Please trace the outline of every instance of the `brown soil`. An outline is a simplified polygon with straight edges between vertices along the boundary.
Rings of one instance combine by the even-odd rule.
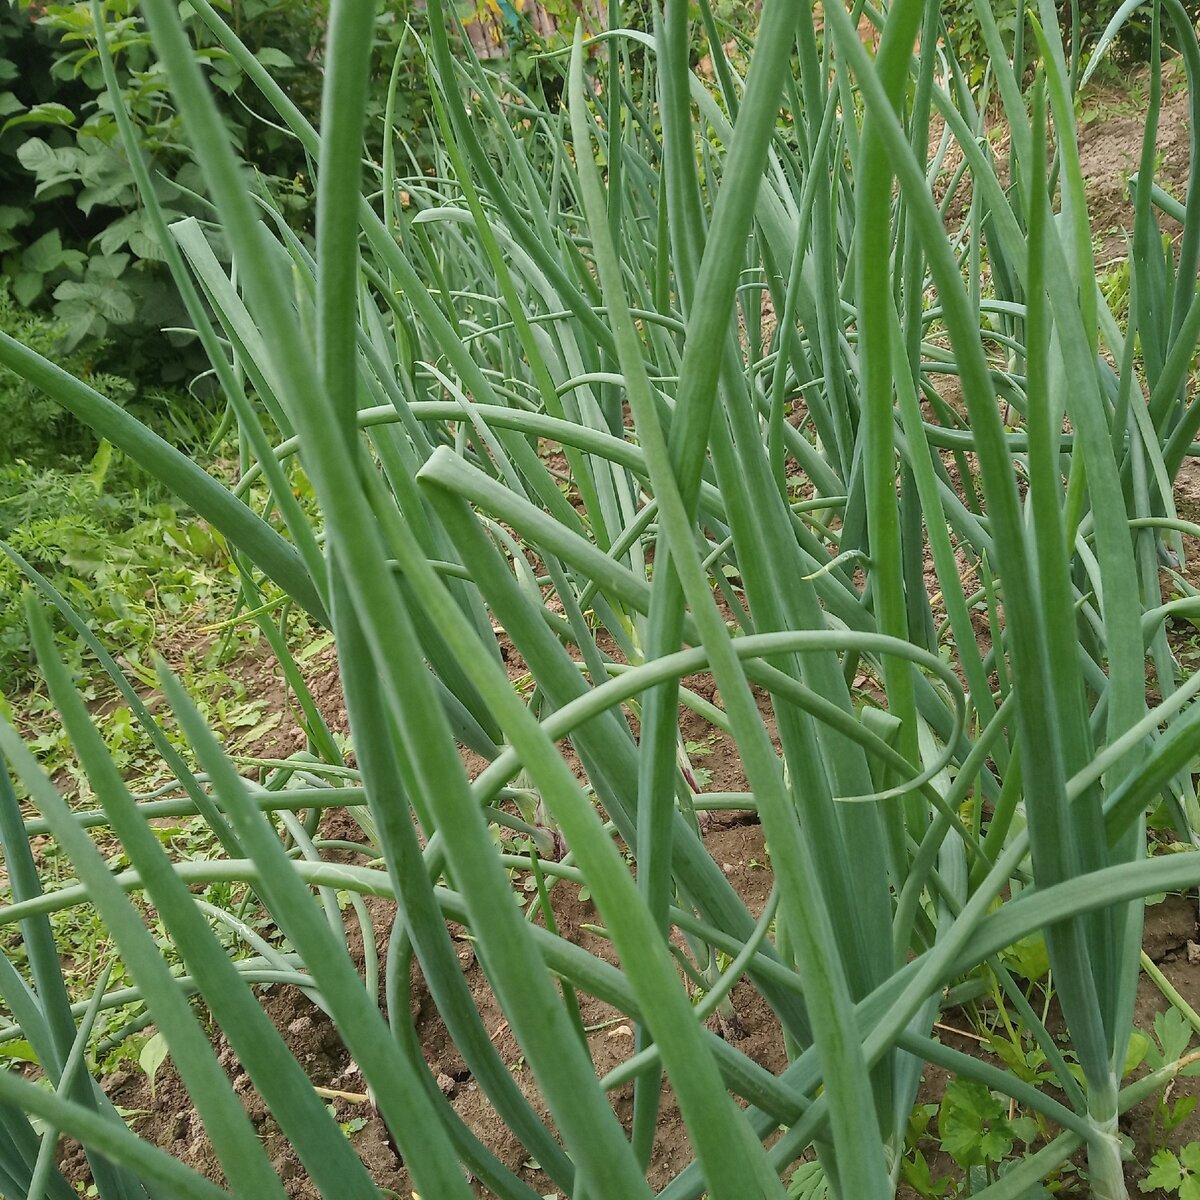
[[[1133,227],[1133,204],[1127,180],[1139,169],[1148,89],[1147,75],[1141,72],[1126,86],[1091,84],[1086,94],[1078,122],[1079,150],[1091,226],[1099,241],[1095,251],[1098,270],[1126,258],[1128,237]],[[1157,160],[1155,182],[1182,201],[1190,168],[1190,112],[1182,65],[1176,60],[1164,64],[1162,102],[1156,140]],[[998,108],[988,114],[989,144],[1001,184],[1008,187],[1009,136]],[[956,228],[966,217],[971,195],[969,172],[960,182],[947,207],[947,223]],[[940,204],[963,155],[957,145],[952,145],[945,156],[943,167],[933,189]],[[930,153],[937,151],[944,125],[936,115],[931,124]],[[1179,224],[1159,213],[1162,229],[1174,237],[1182,230]]]
[[[1147,956],[1158,965],[1171,984],[1193,1009],[1200,1005],[1200,928],[1195,897],[1168,896],[1163,902],[1147,907],[1143,945]],[[1169,1133],[1164,1133],[1156,1121],[1154,1104],[1145,1103],[1131,1111],[1122,1122],[1121,1131],[1133,1140],[1135,1160],[1126,1167],[1131,1193],[1148,1170],[1154,1151],[1163,1146],[1176,1150],[1189,1142],[1200,1139],[1200,1111],[1195,1111]],[[1134,1019],[1135,1027],[1145,1032],[1152,1031],[1155,1015],[1166,1011],[1169,1006],[1160,989],[1144,974],[1139,983]],[[1200,1079],[1180,1078],[1167,1089],[1165,1099],[1173,1105],[1186,1095],[1200,1098]],[[1153,1191],[1147,1194],[1166,1200],[1166,1192]]]
[[[362,1096],[360,1100],[331,1099],[339,1121],[353,1124],[348,1135],[376,1183],[407,1199],[412,1193],[407,1173],[384,1124],[362,1094],[364,1083],[329,1017],[296,987],[275,986],[262,989],[263,1006],[315,1086]],[[410,978],[410,1013],[432,1074],[470,1130],[506,1165],[543,1194],[554,1192],[552,1180],[527,1163],[528,1153],[501,1123],[452,1043],[417,967]],[[209,1141],[170,1059],[157,1072],[153,1088],[141,1070],[122,1070],[104,1080],[105,1090],[119,1107],[136,1114],[131,1120],[135,1132],[219,1183],[224,1178]],[[760,913],[771,888],[761,828],[740,813],[718,813],[709,821],[704,843],[754,914]],[[283,676],[274,659],[249,651],[226,669],[256,695],[267,697],[284,719],[240,752],[257,757],[280,757],[304,748],[305,738]],[[303,1200],[321,1200],[291,1145],[286,1141],[222,1033],[213,1033],[219,1059],[260,1133],[288,1195]],[[777,1074],[787,1063],[777,1022],[758,992],[744,980],[730,995],[736,1019],[727,1024],[714,1015],[708,1023],[762,1066]],[[546,1109],[481,966],[461,927],[450,926],[473,998],[496,1047],[536,1109],[546,1117]],[[633,1027],[618,1011],[592,997],[580,995],[581,1011],[597,1073],[603,1075],[633,1054]],[[663,1084],[658,1134],[648,1179],[661,1188],[692,1160],[688,1137],[668,1084]],[[689,710],[681,710],[681,728],[710,752],[696,761],[713,774],[707,790],[741,790],[746,786],[732,743]],[[598,919],[591,900],[580,900],[576,887],[562,882],[550,894],[560,934],[606,961],[616,961],[609,941],[584,927]],[[303,673],[331,729],[345,733],[348,723],[334,655],[331,648],[313,656]],[[332,809],[321,822],[321,837],[362,843],[362,833],[346,812]],[[382,962],[394,911],[391,901],[368,898],[376,949]],[[61,1160],[69,1179],[81,1182],[91,1179],[82,1150],[72,1145]],[[632,1115],[632,1084],[612,1094],[615,1112],[627,1124]],[[351,921],[347,942],[358,966],[363,963],[363,931]],[[716,692],[707,675],[683,681],[710,701]],[[526,669],[514,650],[506,646],[509,675],[516,680]],[[176,663],[203,646],[176,647]],[[479,770],[484,763],[465,753],[468,770]],[[326,857],[349,862],[355,856],[338,850]],[[374,857],[365,845],[362,861]],[[476,1182],[477,1195],[489,1194]]]
[[[1141,88],[1149,88],[1144,78],[1136,80],[1133,92],[1109,86],[1089,89],[1079,129],[1081,162],[1093,230],[1102,238],[1096,260],[1098,269],[1124,258],[1127,252],[1127,232],[1133,228],[1133,204],[1128,185],[1129,176],[1138,171],[1146,110],[1136,99]],[[1164,68],[1164,92],[1156,142],[1160,162],[1154,180],[1178,199],[1183,199],[1190,166],[1190,109],[1181,65],[1174,61]],[[1162,229],[1175,237],[1181,230],[1180,225],[1160,214]]]
[[[413,1195],[407,1172],[385,1125],[362,1094],[365,1085],[329,1017],[295,987],[277,986],[261,990],[263,1006],[315,1086],[349,1094],[329,1101],[376,1183],[406,1200]],[[452,1043],[416,965],[410,979],[410,1013],[431,1072],[467,1126],[506,1165],[542,1194],[554,1194],[553,1182],[529,1162],[526,1150],[503,1126]],[[131,1118],[136,1132],[210,1178],[222,1182],[223,1175],[181,1080],[169,1059],[158,1071],[153,1088],[141,1070],[121,1070],[104,1080],[105,1091]],[[1196,900],[1173,896],[1147,910],[1145,949],[1187,1001],[1200,1008],[1200,952]],[[761,830],[751,813],[716,813],[706,822],[705,845],[756,916],[766,901],[772,880]],[[267,696],[282,720],[241,752],[258,757],[281,757],[303,748],[304,736],[280,670],[271,658],[251,650],[228,668],[254,695]],[[302,1200],[321,1200],[292,1147],[280,1131],[222,1034],[214,1031],[214,1045],[236,1092],[241,1096],[289,1196]],[[759,993],[744,980],[733,991],[734,1022],[710,1018],[709,1026],[770,1071],[778,1073],[787,1063],[778,1025]],[[485,1025],[520,1086],[544,1117],[545,1107],[464,930],[451,925],[465,976]],[[693,766],[710,773],[704,791],[741,791],[747,786],[733,742],[688,709],[680,709],[681,730],[693,746]],[[604,1075],[633,1053],[633,1028],[619,1012],[590,996],[579,997],[596,1073]],[[657,1140],[648,1178],[661,1188],[692,1160],[688,1137],[669,1086],[664,1082]],[[1160,1144],[1176,1147],[1200,1136],[1200,1111],[1165,1136],[1155,1128],[1153,1105],[1144,1103],[1121,1124],[1139,1150],[1128,1168],[1131,1188],[1145,1175],[1151,1154]],[[594,907],[572,885],[561,884],[552,891],[553,911],[562,935],[607,961],[614,961],[610,943],[585,927],[598,919]],[[332,648],[317,653],[305,664],[304,676],[331,728],[344,733],[348,724]],[[936,1036],[956,1048],[988,1058],[973,1033],[971,1013],[945,1013]],[[1139,986],[1135,1025],[1147,1033],[1168,1002],[1145,976]],[[382,961],[394,910],[390,901],[368,898],[373,938]],[[322,837],[361,843],[362,833],[346,812],[333,809],[322,821]],[[937,1104],[951,1076],[942,1069],[928,1064],[917,1103]],[[69,1178],[84,1183],[90,1178],[82,1150],[72,1145],[64,1150],[62,1164]],[[927,1154],[935,1177],[960,1173],[949,1156],[933,1148]],[[612,1095],[615,1112],[627,1125],[632,1115],[632,1087],[628,1085]],[[721,702],[709,676],[692,676],[683,682],[705,700]],[[355,962],[363,964],[363,930],[350,921],[347,939]],[[1169,1099],[1200,1094],[1200,1080],[1184,1079],[1173,1086]],[[526,668],[510,647],[507,668],[515,680]],[[356,856],[339,850],[329,857],[350,861]],[[902,1183],[900,1197],[916,1196]],[[483,766],[467,755],[469,770]],[[490,1194],[475,1182],[478,1196]]]

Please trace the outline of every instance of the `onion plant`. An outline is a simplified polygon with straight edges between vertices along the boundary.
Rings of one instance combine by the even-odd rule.
[[[1098,291],[1075,127],[1078,46],[1067,57],[1051,0],[1019,5],[1016,58],[988,5],[976,0],[991,63],[980,94],[948,52],[937,4],[764,4],[757,39],[731,34],[700,0],[712,78],[692,73],[690,6],[670,0],[648,32],[625,28],[615,2],[607,35],[543,59],[536,93],[474,60],[440,0],[417,31],[429,58],[438,158],[424,171],[391,137],[382,163],[361,160],[373,7],[333,0],[321,129],[314,130],[206,0],[190,3],[310,155],[318,198],[315,239],[299,237],[239,163],[169,0],[141,3],[212,202],[212,218],[166,224],[130,124],[116,113],[150,218],[237,425],[242,473],[230,490],[87,386],[3,335],[0,357],[169,485],[228,540],[256,610],[267,587],[333,630],[351,723],[352,768],[307,703],[310,746],[265,787],[235,765],[165,667],[160,687],[196,758],[188,766],[139,700],[134,708],[179,786],[147,801],[130,794],[55,653],[48,610],[79,626],[69,604],[30,568],[29,617],[43,672],[100,807],[73,810],[11,727],[0,722],[0,750],[37,814],[23,813],[8,775],[0,778],[0,833],[30,977],[0,965],[9,1036],[29,1040],[45,1080],[0,1072],[0,1191],[69,1195],[51,1156],[60,1135],[83,1142],[102,1198],[284,1194],[187,997],[201,996],[323,1196],[369,1197],[379,1192],[257,1002],[255,984],[295,982],[334,1019],[422,1196],[535,1198],[528,1176],[479,1140],[436,1087],[404,1003],[414,960],[466,1065],[504,1124],[562,1194],[582,1200],[652,1195],[647,1179],[665,1076],[696,1155],[659,1196],[779,1197],[800,1158],[817,1163],[804,1178],[841,1200],[892,1196],[924,1064],[935,1063],[1044,1117],[1051,1135],[978,1194],[1014,1198],[1082,1152],[1093,1196],[1125,1196],[1118,1117],[1188,1066],[1182,1059],[1126,1084],[1145,895],[1200,883],[1198,855],[1146,856],[1146,811],[1160,807],[1191,846],[1199,815],[1191,775],[1200,681],[1177,668],[1166,629],[1198,604],[1178,569],[1189,526],[1171,500],[1200,425],[1187,383],[1200,323],[1200,187],[1181,204],[1153,185],[1164,46],[1181,55],[1194,110],[1200,99],[1200,48],[1180,0],[1154,0],[1150,103],[1134,205],[1130,313],[1123,329]],[[129,1132],[81,1067],[96,1014],[113,993],[70,1007],[46,914],[74,903],[96,907],[201,1114],[228,1192]],[[1041,1087],[938,1042],[932,1029],[949,988],[988,970],[1045,1055],[1052,1077]],[[773,876],[766,913],[752,912],[704,847],[709,808],[741,808],[761,821]],[[244,880],[287,940],[232,962],[189,885],[213,878]],[[787,1050],[787,1068],[770,1073],[704,1023],[744,976],[765,998]],[[349,956],[334,891],[394,898],[384,1010]],[[465,983],[446,922],[465,924],[550,1118],[514,1084]],[[731,736],[746,784],[715,795],[697,786],[679,730],[683,705]],[[1004,949],[1042,933],[1074,1063],[1005,968]],[[324,863],[294,812],[344,806],[357,814],[379,866]],[[611,1003],[637,1028],[634,1056],[600,1079],[579,1020],[578,994]],[[556,934],[553,891],[587,884],[619,966]],[[173,863],[146,822],[167,810],[208,823],[222,851],[211,863]],[[44,895],[25,839],[48,830],[73,864],[79,884]],[[135,898],[153,905],[184,961],[182,978],[164,966]],[[113,876],[88,832],[105,824],[121,839],[132,869]],[[511,897],[514,863],[550,882],[526,915]],[[529,696],[508,681],[501,636],[531,672]],[[1002,161],[985,134],[998,106],[1012,137]],[[302,469],[320,504],[315,528],[293,491]],[[622,1126],[608,1096],[633,1081],[632,1121]],[[720,699],[707,702],[680,681],[708,672]],[[1163,242],[1161,208],[1184,216],[1182,239]],[[498,851],[495,825],[522,835],[517,854]],[[97,4],[97,52],[117,95]],[[489,764],[469,779],[464,747]]]

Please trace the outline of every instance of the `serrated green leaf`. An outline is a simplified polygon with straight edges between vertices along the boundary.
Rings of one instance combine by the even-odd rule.
[[[125,253],[115,253],[98,256],[93,256],[88,263],[88,280],[113,281],[117,279],[124,273],[130,262],[130,256]]]
[[[83,187],[78,196],[76,202],[81,211],[88,215],[97,206],[116,206],[133,197],[133,184],[132,177],[110,179],[99,185]]]
[[[98,282],[65,281],[54,290],[55,299],[66,304],[82,304],[110,321],[120,324],[131,322],[136,315],[136,306],[128,291]],[[72,316],[77,310],[71,309]],[[56,304],[56,312],[61,310]]]
[[[1040,1133],[1036,1119],[1031,1116],[1020,1116],[1007,1123],[1014,1136],[1027,1144],[1034,1142]]]
[[[1164,1149],[1157,1152],[1152,1159],[1152,1166],[1146,1177],[1139,1184],[1139,1189],[1145,1193],[1160,1188],[1169,1191],[1177,1191],[1183,1179],[1183,1173],[1178,1159],[1170,1150]]]
[[[54,270],[63,264],[63,249],[60,232],[54,228],[40,237],[27,248],[22,256],[23,267],[27,270],[44,274]]]
[[[66,350],[72,349],[81,341],[90,335],[102,339],[107,331],[107,322],[87,300],[67,300],[56,303],[54,307],[55,315],[64,322],[66,328],[62,343]]]
[[[1164,1012],[1156,1015],[1154,1025],[1156,1034],[1162,1047],[1165,1061],[1174,1062],[1184,1055],[1192,1037],[1192,1030],[1187,1020],[1172,1006]]]
[[[81,154],[77,149],[66,147],[54,149],[41,138],[29,138],[17,149],[17,156],[23,167],[39,180],[38,195],[57,184],[79,178]]]
[[[935,1194],[932,1176],[927,1160],[920,1150],[915,1150],[911,1159],[904,1160],[902,1167],[902,1176],[921,1196],[928,1196]]]
[[[106,255],[117,252],[124,246],[128,244],[133,233],[140,223],[140,213],[130,213],[112,222],[99,236],[96,242],[99,246],[102,253]]]
[[[236,74],[226,74],[218,71],[209,76],[213,86],[230,97],[236,92],[242,81],[242,76],[240,72]]]
[[[74,125],[76,118],[74,113],[65,105],[55,102],[46,102],[34,106],[5,122],[0,132],[22,125],[35,124],[42,124],[59,127],[70,127]]]
[[[43,275],[35,271],[23,271],[16,275],[12,282],[12,290],[14,298],[21,304],[28,308],[34,303],[43,290]]]
[[[986,1161],[995,1162],[1000,1161],[1013,1151],[1013,1140],[1004,1124],[989,1130],[979,1139],[979,1148]]]
[[[1003,1107],[984,1085],[971,1081],[956,1079],[948,1086],[939,1111],[938,1132],[944,1148],[961,1167],[968,1168],[989,1161],[989,1150],[985,1149],[984,1141],[988,1134],[988,1122],[1003,1116]]]
[[[131,232],[128,242],[130,249],[137,258],[149,261],[165,261],[164,251],[153,233],[140,224]]]

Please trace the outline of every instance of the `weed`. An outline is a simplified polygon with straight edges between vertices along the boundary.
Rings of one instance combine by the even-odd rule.
[[[1156,1152],[1152,1161],[1152,1168],[1138,1184],[1140,1190],[1144,1192],[1159,1191],[1178,1196],[1180,1200],[1200,1200],[1200,1142],[1193,1141],[1182,1147],[1178,1154],[1168,1149],[1162,1149]]]

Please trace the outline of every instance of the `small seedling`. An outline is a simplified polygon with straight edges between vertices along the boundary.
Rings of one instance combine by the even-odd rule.
[[[137,1062],[148,1078],[152,1099],[155,1095],[157,1074],[167,1057],[169,1052],[166,1040],[161,1033],[155,1033],[143,1044]]]
[[[909,1152],[902,1162],[901,1171],[904,1181],[926,1200],[938,1200],[955,1194],[956,1188],[953,1179],[947,1175],[935,1177],[927,1159],[919,1146],[929,1140],[931,1124],[938,1111],[937,1104],[925,1104],[915,1107],[909,1118],[908,1139]]]
[[[1200,1200],[1200,1142],[1191,1142],[1181,1148],[1178,1154],[1168,1149],[1161,1149],[1153,1156],[1151,1169],[1143,1180],[1139,1181],[1139,1190],[1146,1192],[1158,1191],[1169,1194],[1177,1194],[1180,1200]]]
[[[1017,1142],[1028,1144],[1038,1137],[1037,1121],[1032,1117],[1011,1115],[1008,1101],[977,1082],[959,1078],[949,1083],[938,1110],[938,1133],[943,1147],[963,1169],[981,1168],[990,1181],[998,1176],[998,1166],[1012,1153]]]

